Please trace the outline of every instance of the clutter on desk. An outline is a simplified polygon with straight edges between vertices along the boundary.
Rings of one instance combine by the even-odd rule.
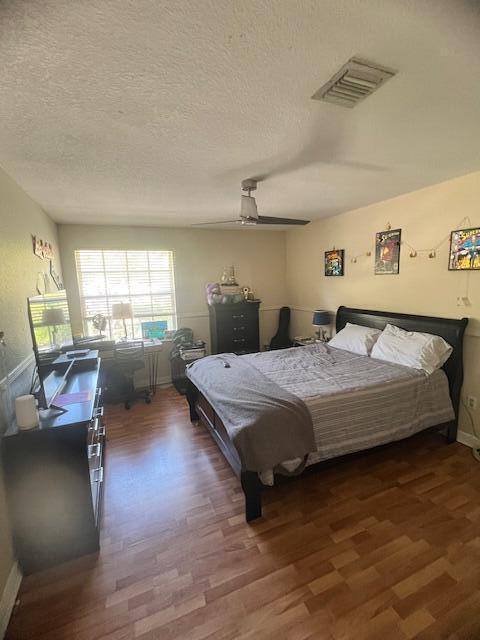
[[[179,354],[182,359],[186,362],[191,362],[200,358],[202,358],[206,356],[205,342],[201,340],[197,340],[189,345],[183,345],[179,347]]]
[[[183,395],[186,393],[187,381],[185,373],[187,364],[206,356],[205,342],[201,340],[194,340],[192,328],[181,328],[174,333],[173,340],[173,347],[169,357],[170,361],[172,382],[179,393]]]
[[[241,287],[236,280],[234,266],[224,267],[220,282],[208,283],[206,286],[206,291],[207,301],[209,305],[220,304],[227,304],[238,303],[255,299],[253,291],[248,287]]]

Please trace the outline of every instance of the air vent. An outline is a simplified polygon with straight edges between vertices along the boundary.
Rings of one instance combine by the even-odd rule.
[[[351,58],[336,74],[313,95],[312,99],[317,100],[321,100],[352,108],[359,102],[371,94],[396,73],[395,71],[358,58]]]

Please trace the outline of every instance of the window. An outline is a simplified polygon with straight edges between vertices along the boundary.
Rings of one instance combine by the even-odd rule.
[[[112,305],[116,303],[131,302],[134,318],[126,320],[128,337],[142,338],[141,322],[167,320],[168,329],[176,329],[176,314],[174,276],[174,260],[172,251],[89,250],[79,250],[75,252],[83,324],[85,335],[95,335],[99,331],[93,327],[92,319],[97,314],[101,314],[107,318],[107,326],[105,332],[112,340],[124,336],[123,320],[112,320]]]

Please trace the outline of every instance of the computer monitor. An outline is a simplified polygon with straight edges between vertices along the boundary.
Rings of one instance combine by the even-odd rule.
[[[70,322],[70,316],[67,298],[65,290],[61,290],[54,293],[49,293],[28,298],[28,311],[34,351],[36,355],[59,351],[64,344],[71,344],[73,339]]]
[[[145,339],[164,338],[165,332],[168,328],[168,322],[165,320],[160,320],[158,321],[150,321],[141,323],[142,331],[142,337]]]
[[[63,388],[71,368],[71,363],[60,367],[52,367],[52,363],[59,354],[63,346],[72,344],[72,335],[67,297],[65,289],[55,292],[28,298],[27,303],[30,327],[40,386],[36,393],[42,409],[50,407]]]

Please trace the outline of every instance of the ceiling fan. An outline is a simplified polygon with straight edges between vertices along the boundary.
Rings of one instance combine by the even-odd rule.
[[[232,223],[246,225],[306,225],[311,221],[288,218],[284,218],[258,215],[257,207],[255,199],[251,194],[257,187],[257,180],[253,179],[242,180],[241,187],[248,195],[241,195],[241,205],[240,216],[238,220],[219,221],[193,224],[193,226],[202,226],[216,224],[227,224]]]

